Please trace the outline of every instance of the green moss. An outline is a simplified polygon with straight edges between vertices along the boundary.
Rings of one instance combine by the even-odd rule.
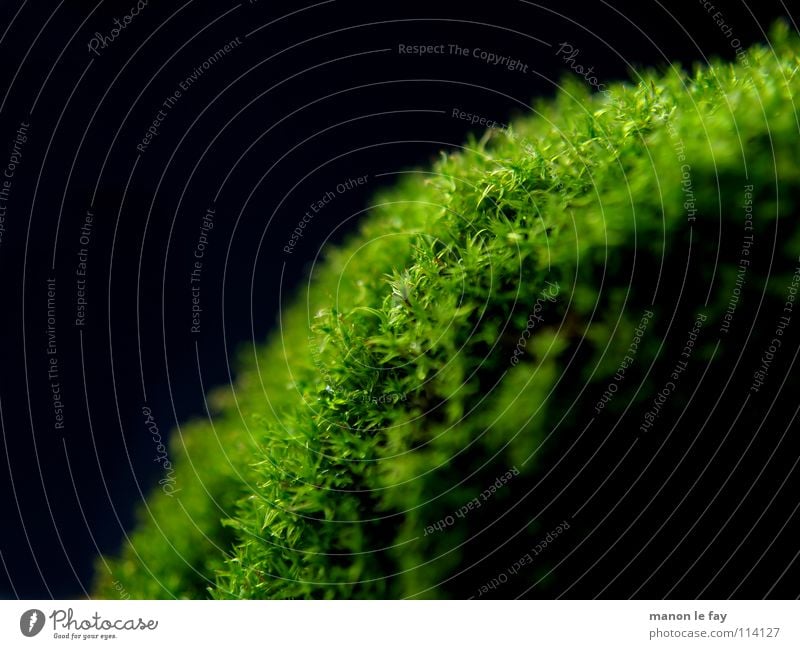
[[[448,579],[484,557],[498,516],[529,543],[539,535],[529,507],[511,507],[550,462],[544,440],[557,439],[567,446],[595,414],[595,404],[618,370],[646,310],[655,314],[607,411],[615,415],[651,402],[698,311],[708,315],[708,331],[720,328],[736,285],[745,186],[753,185],[753,233],[760,246],[771,247],[777,220],[781,223],[766,301],[780,301],[800,255],[798,121],[794,97],[800,86],[796,37],[779,24],[769,47],[755,47],[737,64],[717,62],[689,73],[673,67],[663,74],[647,73],[638,85],[619,84],[596,96],[572,80],[556,98],[504,131],[492,131],[443,156],[432,170],[411,174],[377,198],[357,233],[316,268],[308,288],[282,313],[280,326],[266,345],[243,351],[236,385],[212,394],[213,418],[184,427],[173,439],[177,494],[153,492],[122,555],[99,564],[95,595],[114,598],[116,580],[134,597],[397,597],[460,594]],[[520,475],[492,495],[491,506],[455,520],[446,530],[425,534],[426,528],[452,515],[513,467]],[[752,264],[732,324],[758,303],[768,275],[768,264]],[[692,362],[706,363],[716,339],[709,335],[700,341]],[[688,384],[675,395],[675,407],[689,399]]]

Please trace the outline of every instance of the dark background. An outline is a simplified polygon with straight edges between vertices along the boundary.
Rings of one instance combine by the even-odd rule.
[[[141,412],[149,406],[162,432],[205,412],[204,391],[232,380],[231,360],[246,343],[264,338],[276,321],[280,293],[300,281],[324,240],[340,240],[374,191],[392,178],[377,176],[427,164],[441,151],[460,144],[473,127],[450,116],[455,107],[502,122],[526,111],[533,98],[551,95],[567,68],[556,52],[558,42],[571,41],[601,81],[630,78],[631,68],[735,57],[729,40],[699,2],[528,2],[504,0],[469,5],[463,2],[295,3],[269,1],[158,3],[153,0],[98,57],[86,50],[94,31],[107,32],[136,2],[3,2],[0,6],[0,92],[0,165],[5,166],[20,122],[30,122],[29,137],[15,174],[0,250],[0,405],[3,461],[0,465],[0,598],[80,597],[87,593],[97,552],[115,553],[132,521],[134,508],[161,473]],[[744,45],[761,40],[775,17],[790,15],[784,2],[715,2]],[[491,67],[471,57],[399,55],[400,44],[453,43],[515,57],[528,64],[528,74]],[[171,110],[144,155],[135,149],[166,98],[210,55],[237,36],[242,44],[204,73]],[[66,426],[55,429],[47,367],[47,278],[56,279],[56,338]],[[189,278],[203,214],[212,203],[217,211],[203,267],[201,334],[192,334]],[[315,220],[290,256],[282,250],[309,203],[346,179],[369,174],[368,185],[342,195]],[[88,258],[87,315],[84,326],[75,326],[75,285],[81,223],[90,208],[95,217]],[[585,596],[600,589],[587,582]]]

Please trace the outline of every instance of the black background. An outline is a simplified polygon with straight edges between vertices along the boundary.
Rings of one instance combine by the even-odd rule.
[[[451,116],[454,107],[502,122],[525,112],[533,98],[552,95],[567,68],[556,52],[558,42],[573,42],[601,81],[631,77],[632,68],[735,57],[729,41],[699,2],[526,2],[507,0],[470,4],[462,2],[308,3],[151,2],[98,57],[86,50],[94,31],[107,32],[134,2],[2,2],[0,163],[5,164],[20,122],[31,124],[15,177],[0,252],[0,369],[3,459],[0,471],[0,597],[80,597],[88,591],[95,555],[116,551],[132,521],[134,507],[157,481],[159,470],[140,409],[147,404],[164,432],[205,412],[204,391],[231,380],[236,350],[266,336],[276,322],[280,293],[300,281],[324,240],[341,240],[377,188],[392,181],[391,173],[430,163],[440,151],[461,144],[472,126]],[[766,2],[716,2],[743,45],[762,40],[774,17],[790,15],[786,4]],[[57,284],[57,342],[66,426],[55,430],[47,370],[47,281],[54,276]],[[528,64],[528,74],[492,67],[471,57],[400,55],[400,44],[455,43],[515,57]],[[144,155],[135,149],[167,96],[204,60],[237,36],[243,43],[206,72],[173,107]],[[213,203],[217,211],[202,276],[202,334],[191,335],[189,277],[203,213]],[[368,173],[367,186],[344,194],[311,225],[291,256],[282,250],[309,203],[345,180]],[[84,327],[75,327],[75,276],[81,224],[89,208],[96,218],[89,254],[87,319]],[[590,583],[583,595],[601,590]]]

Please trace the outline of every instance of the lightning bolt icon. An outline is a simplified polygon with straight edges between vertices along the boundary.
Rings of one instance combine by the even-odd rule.
[[[34,612],[36,611],[32,612],[29,621],[29,631],[31,631],[36,623],[38,619],[38,616],[36,612]]]

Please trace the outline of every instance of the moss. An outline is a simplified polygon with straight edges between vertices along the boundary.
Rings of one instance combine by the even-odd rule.
[[[709,362],[725,322],[736,331],[758,303],[779,305],[800,255],[798,121],[794,97],[800,86],[796,37],[778,24],[769,47],[756,46],[736,64],[716,62],[689,72],[674,68],[592,95],[576,81],[566,82],[559,96],[505,130],[490,131],[378,196],[357,233],[314,270],[308,286],[282,313],[280,327],[265,345],[243,352],[236,385],[213,393],[214,416],[184,428],[173,438],[177,494],[152,493],[122,554],[98,565],[97,597],[116,597],[115,580],[134,597],[294,598],[446,596],[463,594],[463,569],[491,576],[494,546],[507,537],[528,546],[547,530],[524,495],[594,416],[625,417],[634,433],[673,365],[698,312],[708,318],[691,357],[697,373]],[[741,286],[736,283],[743,234],[752,234],[761,250],[776,246],[774,258],[753,261]],[[670,406],[677,410],[689,402],[694,383],[679,382]],[[753,231],[744,231],[743,204],[746,188],[752,185]],[[480,494],[511,470],[513,477],[482,502]],[[602,410],[596,406],[611,382],[617,388]],[[775,325],[768,319],[755,322],[754,338]],[[482,504],[462,516],[453,515],[474,499]],[[724,344],[715,362],[739,351]],[[526,587],[541,575],[541,569],[520,578]],[[731,295],[740,296],[731,317]]]

